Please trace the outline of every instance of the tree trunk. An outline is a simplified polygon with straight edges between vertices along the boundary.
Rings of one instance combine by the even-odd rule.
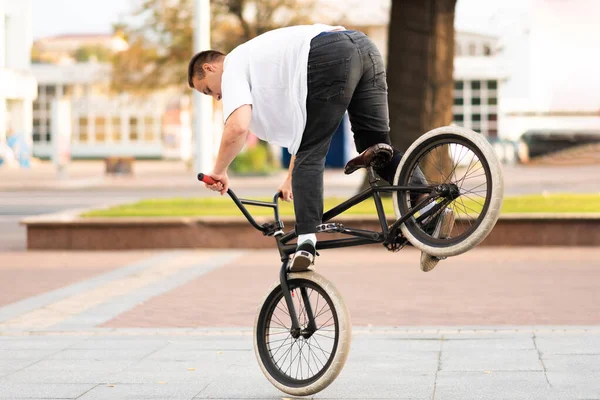
[[[450,124],[453,119],[452,107],[453,99],[454,20],[456,0],[393,0],[389,28],[388,57],[388,74],[390,121],[390,134],[393,145],[401,151],[404,151],[419,137],[431,129]],[[438,176],[427,169],[424,173],[428,179],[437,180]],[[450,162],[449,158],[446,163],[449,168]]]
[[[433,128],[450,124],[453,119],[452,109],[453,101],[454,20],[456,0],[393,0],[389,28],[387,78],[389,90],[390,134],[392,144],[401,151],[405,151],[419,137]],[[429,179],[435,179],[434,172],[426,170],[424,174]],[[366,178],[363,187],[369,186]]]

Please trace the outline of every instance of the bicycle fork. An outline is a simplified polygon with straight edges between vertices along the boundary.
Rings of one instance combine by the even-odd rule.
[[[289,260],[284,260],[280,273],[280,281],[282,290],[290,316],[292,324],[290,332],[293,338],[296,339],[302,335],[307,340],[317,330],[315,320],[306,287],[302,286],[300,288],[301,295],[304,308],[308,321],[306,328],[302,329],[300,325],[293,301],[287,280],[288,271],[287,270]]]

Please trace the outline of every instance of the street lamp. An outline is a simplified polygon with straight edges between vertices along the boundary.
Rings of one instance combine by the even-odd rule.
[[[213,134],[212,119],[213,114],[212,101],[212,97],[204,95],[194,90],[193,99],[193,128],[194,134],[195,156],[194,168],[196,172],[208,173],[212,171],[212,138]],[[210,0],[195,0],[194,19],[194,53],[210,49]]]

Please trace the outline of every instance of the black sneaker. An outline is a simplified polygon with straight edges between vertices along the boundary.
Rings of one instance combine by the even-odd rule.
[[[314,264],[314,262],[316,251],[311,241],[306,241],[299,245],[296,251],[291,262],[289,269],[292,272],[300,272],[308,270],[310,266]]]

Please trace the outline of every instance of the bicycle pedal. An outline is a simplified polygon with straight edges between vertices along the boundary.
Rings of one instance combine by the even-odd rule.
[[[316,226],[317,233],[333,233],[342,231],[344,228],[342,224],[336,223],[324,223],[326,224],[321,224]]]

